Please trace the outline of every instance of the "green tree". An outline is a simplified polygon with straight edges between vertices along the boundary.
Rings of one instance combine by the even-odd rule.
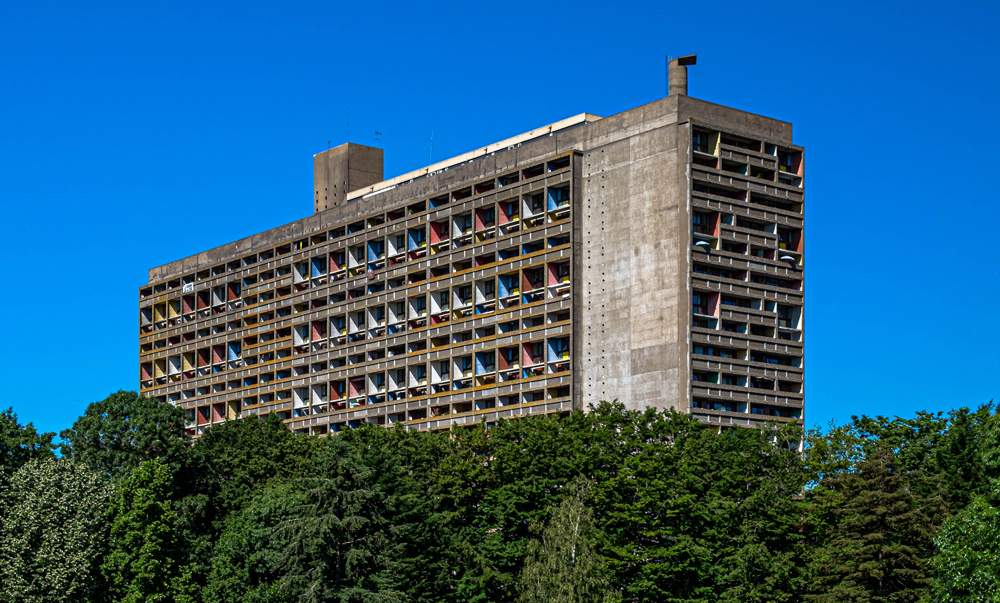
[[[767,601],[793,600],[799,583],[801,510],[795,499],[804,485],[804,472],[797,449],[801,434],[793,428],[742,429],[721,433],[704,428],[695,418],[670,411],[661,413],[650,410],[644,413],[628,413],[628,426],[615,427],[620,439],[611,445],[625,452],[621,465],[609,471],[608,477],[596,482],[594,510],[606,541],[602,547],[614,572],[614,581],[627,600],[685,602],[712,600]]]
[[[754,429],[741,429],[718,435],[703,429],[696,438],[701,442],[688,449],[699,448],[710,458],[717,459],[713,467],[710,460],[703,469],[712,481],[711,492],[715,502],[718,539],[713,547],[713,581],[720,600],[747,603],[774,603],[796,601],[803,581],[801,520],[804,509],[799,497],[807,479],[799,451],[803,432],[795,425],[770,425]]]
[[[488,429],[481,425],[472,430],[456,430],[447,435],[455,440],[454,455],[443,464],[438,473],[439,483],[449,485],[440,494],[454,510],[449,520],[464,546],[463,556],[470,562],[458,581],[458,597],[464,601],[514,601],[519,596],[520,578],[529,546],[538,535],[537,530],[548,523],[551,513],[567,495],[567,485],[580,477],[598,482],[619,466],[622,458],[632,451],[621,441],[631,437],[634,418],[619,404],[604,403],[587,414],[577,411],[564,417],[536,416],[500,422]]]
[[[825,540],[827,545],[813,552],[811,593],[806,599],[823,603],[856,602],[895,602],[918,601],[929,594],[931,582],[927,563],[932,551],[932,535],[947,512],[943,499],[936,493],[919,496],[918,492],[935,490],[924,482],[931,481],[915,472],[901,471],[895,466],[893,452],[886,450],[870,454],[851,472],[836,473],[821,482],[820,487],[839,493],[842,502],[833,512],[835,519]]]
[[[318,439],[294,435],[276,414],[271,413],[264,417],[250,417],[213,426],[194,442],[184,475],[189,491],[204,493],[210,497],[213,514],[225,514],[243,508],[258,491],[290,479],[310,475],[315,468],[311,452]]]
[[[0,579],[0,601],[7,603],[44,603],[99,600],[101,596],[98,566],[106,548],[107,538],[105,510],[112,489],[104,478],[78,462],[43,458],[29,461],[12,475],[7,488],[0,490]]]
[[[595,548],[595,529],[592,512],[585,503],[586,488],[581,481],[570,485],[570,494],[555,511],[539,542],[532,543],[521,577],[521,603],[594,603],[613,600],[613,595],[609,588],[606,565],[603,558]]]
[[[956,515],[946,520],[935,540],[938,551],[931,561],[937,578],[934,588],[935,599],[941,603],[1000,603],[1000,510],[979,497]]]
[[[990,449],[983,441],[986,424],[994,410],[991,402],[973,411],[965,407],[945,413],[917,412],[913,418],[853,416],[850,423],[843,425],[830,425],[826,431],[811,430],[808,435],[806,456],[810,479],[814,482],[834,473],[852,470],[868,456],[889,449],[895,456],[894,466],[900,471],[914,472],[927,477],[939,477],[945,486],[944,497],[952,508],[962,508],[973,498],[986,492],[987,484],[982,467],[981,453]],[[932,482],[913,484],[919,489]]]
[[[18,424],[18,418],[11,407],[0,413],[0,473],[6,472],[11,473],[33,459],[54,457],[52,441],[55,433],[38,433],[32,423],[25,425]]]
[[[398,585],[397,529],[385,520],[383,514],[392,508],[393,501],[383,498],[374,487],[375,475],[361,461],[356,451],[342,438],[330,438],[323,441],[315,456],[317,467],[316,477],[304,478],[268,489],[255,496],[239,517],[230,520],[220,540],[205,594],[212,600],[239,601],[294,601],[300,603],[327,601],[389,603],[406,600]]]
[[[458,592],[458,581],[468,570],[467,548],[459,536],[460,526],[454,519],[461,517],[453,503],[455,489],[459,485],[445,469],[455,458],[455,440],[433,432],[408,431],[400,427],[387,429],[376,425],[369,425],[361,429],[348,431],[341,436],[360,454],[373,476],[373,487],[382,499],[392,501],[381,510],[384,521],[392,527],[392,557],[397,576],[398,589],[411,601],[434,602],[463,601]]]
[[[119,482],[107,513],[110,524],[109,552],[101,568],[116,601],[123,603],[152,603],[175,600],[174,593],[180,587],[178,574],[177,545],[174,530],[175,515],[171,503],[172,477],[168,467],[156,459],[145,462]]]
[[[993,407],[991,402],[973,411],[965,407],[950,412],[947,430],[936,447],[934,472],[942,479],[945,486],[945,498],[951,509],[961,509],[970,503],[975,497],[985,495],[990,491],[982,456],[983,449],[989,451],[989,445],[985,441]]]
[[[65,443],[62,448],[64,455],[87,464],[96,470],[113,477],[126,475],[146,460],[159,459],[176,472],[182,464],[186,446],[183,410],[179,407],[140,396],[134,392],[118,391],[102,401],[90,404],[83,415],[68,429],[59,433]]]
[[[214,549],[231,517],[239,514],[257,494],[290,480],[314,475],[316,466],[313,451],[319,439],[293,434],[276,414],[271,413],[265,417],[250,417],[213,426],[194,442],[184,458],[184,467],[175,477],[177,490],[173,509],[176,515],[175,530],[181,553],[181,574],[188,576],[187,583],[193,591],[207,584],[209,574],[212,570]]]

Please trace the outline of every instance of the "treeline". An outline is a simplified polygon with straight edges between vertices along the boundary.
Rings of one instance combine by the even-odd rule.
[[[423,433],[371,426],[324,439],[292,434],[276,416],[218,424],[192,443],[185,435],[181,409],[120,391],[93,405],[62,436],[61,455],[57,455],[53,436],[19,424],[11,409],[0,415],[0,601],[24,603],[65,601],[128,602],[588,602],[1000,601],[1000,422],[991,405],[943,414],[919,413],[913,418],[856,417],[851,423],[805,434],[790,425],[717,432],[680,413],[630,412],[615,403],[561,417],[531,417],[447,432]]]

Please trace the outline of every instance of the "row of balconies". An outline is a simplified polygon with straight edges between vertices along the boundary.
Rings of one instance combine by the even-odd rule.
[[[282,281],[264,281],[255,283],[254,287],[243,288],[244,298],[237,297],[241,290],[239,283],[231,283],[229,306],[221,305],[214,307],[219,311],[206,314],[195,314],[201,311],[193,295],[153,304],[140,308],[140,332],[148,336],[152,331],[174,327],[183,327],[184,323],[221,320],[215,315],[232,310],[249,310],[263,302],[300,293],[305,289],[296,291],[290,282]],[[488,270],[523,255],[533,257],[548,249],[564,249],[569,243],[569,237],[567,233],[549,236],[539,241],[528,240],[522,245],[520,240],[512,247],[490,252],[485,247],[483,255],[444,266],[431,266],[430,280],[438,280],[451,275],[456,276],[476,270]],[[350,288],[350,283],[342,282],[337,285],[327,279],[322,282],[324,289],[333,292],[330,303],[336,303],[363,296],[368,289],[370,294],[394,288],[418,285],[428,279],[426,267],[422,267],[419,278],[413,273],[388,274],[377,282],[359,279],[354,286],[359,289],[360,293]],[[263,285],[269,285],[271,289],[262,291],[258,288]],[[337,291],[343,292],[342,299],[337,299]],[[268,295],[266,300],[260,299]]]

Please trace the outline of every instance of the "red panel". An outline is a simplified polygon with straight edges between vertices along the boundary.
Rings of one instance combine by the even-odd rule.
[[[312,321],[312,329],[311,336],[313,341],[317,341],[326,337],[326,321]]]

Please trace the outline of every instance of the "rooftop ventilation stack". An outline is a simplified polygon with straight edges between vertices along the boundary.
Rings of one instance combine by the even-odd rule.
[[[670,96],[679,95],[687,95],[687,84],[688,80],[687,73],[687,66],[696,64],[697,55],[692,54],[669,60],[668,63],[668,90]]]

